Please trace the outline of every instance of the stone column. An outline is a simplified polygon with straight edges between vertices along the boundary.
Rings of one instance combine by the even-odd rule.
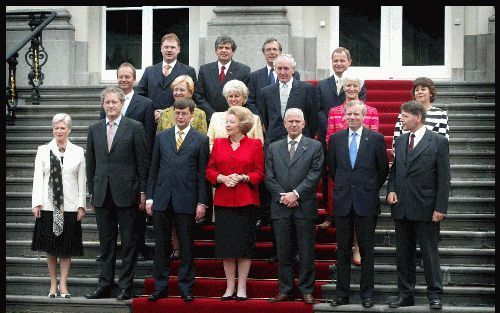
[[[237,48],[233,58],[235,61],[243,63],[250,66],[252,72],[265,66],[265,61],[261,49],[265,40],[271,37],[275,38],[282,44],[284,52],[289,51],[291,35],[291,26],[290,22],[286,17],[287,9],[283,6],[218,6],[213,9],[216,17],[207,22],[207,37],[205,51],[205,58],[200,61],[200,65],[216,61],[215,48],[214,44],[217,37],[224,34],[230,36],[237,43]]]
[[[57,13],[56,17],[42,32],[42,44],[47,54],[47,62],[42,68],[42,73],[44,73],[44,79],[42,87],[57,86],[71,86],[75,84],[75,28],[69,21],[72,15],[65,9],[54,9]],[[17,16],[12,16],[6,15],[6,53],[13,49],[15,45],[31,32],[28,22],[30,20],[28,15]],[[25,60],[25,55],[31,43],[28,42],[19,52],[17,71],[16,75],[18,79],[16,83],[18,87],[29,87],[27,75],[30,71],[30,67]],[[81,61],[87,63],[86,50]],[[21,12],[29,12],[29,10],[21,10]],[[14,12],[12,9],[7,12]]]
[[[489,17],[488,22],[487,44],[486,46],[487,52],[486,63],[488,64],[487,69],[486,77],[487,81],[495,82],[495,14]]]

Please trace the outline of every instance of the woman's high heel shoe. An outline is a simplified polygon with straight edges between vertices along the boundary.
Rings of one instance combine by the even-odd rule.
[[[58,293],[60,297],[70,299],[68,298],[72,298],[71,297],[70,293],[62,293],[60,290],[59,285],[58,288]]]
[[[173,260],[179,259],[181,250],[179,249],[173,249],[171,255],[170,254],[170,258],[173,262]]]

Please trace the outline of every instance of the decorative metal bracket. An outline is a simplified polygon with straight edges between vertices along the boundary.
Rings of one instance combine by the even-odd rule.
[[[47,62],[48,56],[42,44],[42,31],[35,36],[31,40],[31,45],[25,55],[25,59],[28,65],[32,68],[28,76],[29,83],[32,87],[32,91],[31,96],[32,104],[37,105],[40,103],[40,99],[39,88],[43,83],[44,75],[42,71],[42,66]],[[43,13],[39,15],[30,14],[31,19],[28,24],[33,32],[45,19],[45,13]]]
[[[7,91],[7,104],[6,121],[7,125],[14,125],[16,116],[15,115],[15,111],[17,107],[18,99],[16,88],[16,67],[18,63],[17,58],[19,53],[15,53],[8,61],[9,67],[9,73]]]

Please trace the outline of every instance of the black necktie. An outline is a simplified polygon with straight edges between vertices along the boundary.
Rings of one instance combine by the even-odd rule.
[[[269,84],[274,84],[275,82],[275,78],[273,72],[274,72],[274,68],[271,68],[269,72],[269,78],[268,76]]]
[[[410,136],[409,149],[409,151],[412,151],[414,147],[414,139],[415,135],[413,132]]]

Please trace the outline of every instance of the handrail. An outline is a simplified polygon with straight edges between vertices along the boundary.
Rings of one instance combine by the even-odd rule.
[[[6,55],[6,63],[11,58],[29,42],[32,38],[36,36],[57,16],[57,12],[53,11],[34,11],[30,12],[6,12],[6,15],[29,15],[30,13],[39,14],[51,14],[44,21],[21,41],[15,46],[11,52]]]

